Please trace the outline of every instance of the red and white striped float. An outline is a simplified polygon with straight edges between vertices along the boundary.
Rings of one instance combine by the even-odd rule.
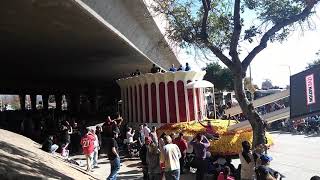
[[[182,71],[177,72],[155,73],[149,73],[137,76],[116,80],[121,89],[122,107],[122,116],[130,123],[156,123],[160,124],[184,122],[194,120],[201,118],[198,112],[204,112],[204,104],[203,91],[199,88],[194,87],[192,88],[186,84],[196,84],[192,82],[202,81],[203,78],[206,72],[204,71],[197,72],[191,71],[186,72]]]

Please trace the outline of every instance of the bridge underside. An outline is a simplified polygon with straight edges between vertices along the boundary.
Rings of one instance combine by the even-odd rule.
[[[98,16],[94,12],[92,13],[90,8],[86,9],[80,1],[66,0],[8,0],[1,3],[0,10],[0,40],[1,56],[0,60],[1,68],[1,78],[0,93],[13,93],[20,89],[36,89],[38,90],[51,88],[60,89],[66,89],[90,87],[104,87],[107,83],[112,82],[116,79],[126,76],[137,69],[145,72],[149,70],[153,62],[116,29]]]

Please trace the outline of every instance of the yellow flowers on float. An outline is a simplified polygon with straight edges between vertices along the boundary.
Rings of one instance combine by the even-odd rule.
[[[214,140],[210,141],[210,152],[214,154],[225,155],[237,155],[242,149],[241,143],[246,140],[252,142],[253,137],[251,129],[240,130],[236,131],[227,131],[227,128],[231,125],[238,123],[233,120],[205,120],[204,123],[206,126],[208,121],[211,121],[211,125],[214,131],[219,134],[220,138],[218,140]],[[177,134],[181,132],[184,134],[185,138],[189,141],[197,134],[206,132],[206,128],[202,126],[199,122],[195,121],[186,122],[171,124],[166,124],[161,127],[157,130],[157,134],[160,135],[164,133],[168,135],[173,134]],[[271,146],[273,144],[273,140],[270,134],[266,133],[268,141],[268,146]]]

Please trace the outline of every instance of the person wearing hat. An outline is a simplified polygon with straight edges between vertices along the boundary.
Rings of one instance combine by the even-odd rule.
[[[118,131],[120,130],[115,129],[113,132],[113,137],[111,137],[107,138],[106,144],[107,150],[107,154],[110,161],[111,169],[110,174],[107,179],[108,180],[116,180],[118,171],[119,171],[120,167],[120,160],[118,146],[116,139],[117,139],[120,132]]]
[[[286,176],[284,176],[270,167],[270,163],[273,159],[272,157],[265,154],[262,154],[260,157],[261,164],[256,170],[256,175],[258,180],[269,179],[277,179],[279,176],[280,174],[280,179]]]

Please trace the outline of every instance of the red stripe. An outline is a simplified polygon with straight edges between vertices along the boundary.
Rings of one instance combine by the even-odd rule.
[[[174,83],[175,82],[172,81],[168,82],[168,92],[169,106],[170,122],[171,123],[176,123],[177,121],[176,111],[175,94]]]
[[[143,111],[142,96],[142,87],[140,83],[139,85],[139,93],[140,97],[139,98],[140,102],[139,107],[140,105],[140,121],[142,124],[143,120]]]
[[[138,94],[136,86],[134,88],[134,93],[135,97],[134,95],[135,101],[135,108],[134,106],[135,110],[135,122],[138,122],[138,105],[137,98],[138,100],[137,96]]]
[[[191,89],[189,89],[187,90],[188,94],[188,100],[189,108],[190,120],[195,120],[194,109],[194,101],[193,90]]]
[[[151,86],[151,90],[152,106],[152,121],[153,123],[157,123],[157,100],[156,91],[156,87],[155,83],[152,83]]]
[[[148,84],[145,84],[144,87],[145,103],[145,112],[146,122],[149,122],[149,105],[148,90]]]
[[[130,121],[133,122],[133,94],[132,87],[130,87],[130,96],[131,100],[130,107],[131,111],[130,115],[131,117]]]
[[[184,85],[183,80],[182,82],[181,80],[177,82],[177,90],[179,110],[180,122],[184,122],[187,121],[186,114],[186,109],[185,96]]]
[[[165,91],[165,85],[162,81],[159,85],[159,97],[160,103],[159,101],[160,105],[160,115],[161,123],[167,123],[166,107]]]

